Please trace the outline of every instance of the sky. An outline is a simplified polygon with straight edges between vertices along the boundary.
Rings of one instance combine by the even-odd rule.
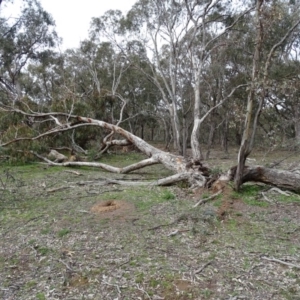
[[[107,10],[114,9],[118,9],[125,13],[130,10],[130,9],[137,0],[86,0],[82,1],[76,0],[39,0],[43,8],[52,15],[56,23],[56,30],[59,36],[63,39],[63,43],[60,48],[64,50],[68,48],[74,48],[79,46],[80,41],[81,41],[88,37],[88,30],[92,17],[98,17],[104,14]],[[15,0],[15,1],[12,7],[6,8],[6,14],[8,9],[12,15],[20,5],[20,0]]]

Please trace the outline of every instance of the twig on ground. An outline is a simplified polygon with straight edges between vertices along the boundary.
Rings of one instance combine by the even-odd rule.
[[[292,234],[299,230],[300,230],[300,227],[296,227],[296,228],[290,231],[286,232],[288,234]]]
[[[179,233],[184,232],[190,231],[190,229],[186,229],[180,230],[176,229],[176,230],[172,232],[167,235],[168,237],[173,236],[174,236]]]
[[[153,230],[160,229],[158,228],[170,226],[175,224],[178,220],[177,218],[176,220],[170,223],[166,224],[161,224],[147,229],[148,231]]]
[[[30,222],[38,219],[44,217],[44,213],[43,215],[40,215],[36,217],[34,217],[26,221],[23,225],[23,226],[29,223]]]
[[[222,191],[221,189],[220,191],[219,191],[216,193],[207,198],[202,199],[193,206],[193,208],[194,208],[207,202],[210,200],[214,199],[216,197],[223,192]]]
[[[138,284],[136,284],[138,290],[144,293],[148,298],[148,299],[152,299],[151,298],[149,295],[144,289],[140,288]]]
[[[86,181],[72,182],[75,184],[80,185],[78,186],[85,185],[96,185],[98,186],[107,185],[107,183],[106,179],[99,178],[99,179],[91,181]],[[101,182],[98,181],[101,180]]]
[[[49,189],[45,192],[50,193],[51,193],[62,190],[72,188],[69,186],[64,186],[60,187],[51,189]]]
[[[281,163],[282,162],[287,159],[293,156],[294,156],[299,153],[299,151],[295,151],[297,152],[294,152],[291,154],[276,162],[276,161],[271,164],[270,167],[270,168],[274,168],[276,166],[280,165]]]
[[[175,236],[179,231],[177,228],[176,230],[172,232],[167,235],[168,237],[173,236]]]
[[[212,263],[213,263],[213,260],[210,261],[205,264],[200,268],[193,273],[195,274],[199,274],[200,273],[208,266]]]
[[[267,197],[266,196],[264,192],[261,192],[261,194],[265,200],[265,201],[269,203],[273,203],[274,202]]]
[[[289,196],[293,193],[282,191],[281,189],[274,187],[270,189],[269,192],[272,192],[273,191],[286,196]]]
[[[115,189],[109,189],[111,190],[104,191],[98,192],[100,191],[85,191],[89,194],[96,194],[98,195],[106,193],[110,192],[108,193],[115,192],[122,192],[125,190]]]
[[[73,270],[67,263],[60,259],[58,259],[58,261],[65,265],[67,270],[73,272],[77,272]]]
[[[129,259],[122,263],[117,266],[120,267],[128,263],[132,260],[131,256]]]
[[[127,286],[118,286],[120,285],[110,283],[103,280],[101,282],[107,285],[109,285],[117,288],[119,294],[121,294],[121,289],[119,288],[127,288]]]
[[[83,174],[76,171],[68,170],[64,170],[64,172],[65,172],[77,175],[80,176],[78,175],[83,175]]]
[[[285,262],[285,261],[274,258],[269,258],[265,256],[263,256],[260,258],[268,261],[275,262],[285,265],[295,268],[300,269],[300,265],[296,265],[291,263]]]
[[[238,279],[244,276],[249,276],[246,274],[249,274],[256,268],[264,266],[264,264],[261,263],[253,265],[253,267],[252,267],[245,273],[243,273],[236,277],[236,279]]]

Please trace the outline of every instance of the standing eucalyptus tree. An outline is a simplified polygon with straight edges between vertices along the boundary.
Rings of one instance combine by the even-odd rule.
[[[282,52],[286,53],[284,46],[298,29],[299,17],[297,5],[289,10],[292,22],[278,35],[272,35],[273,27],[267,25],[276,23],[283,15],[275,13],[278,7],[289,7],[285,1],[270,2],[259,0],[254,8],[237,5],[235,10],[230,1],[222,0],[210,1],[172,0],[139,0],[125,17],[118,11],[108,11],[104,16],[92,19],[91,40],[83,42],[81,49],[64,54],[63,66],[56,75],[64,79],[62,99],[58,102],[59,94],[55,91],[58,98],[50,100],[48,106],[42,105],[37,97],[23,104],[27,86],[22,83],[22,70],[30,71],[26,63],[38,64],[39,58],[47,53],[43,47],[52,46],[47,30],[52,27],[51,18],[45,13],[49,22],[48,26],[39,23],[45,38],[31,48],[25,43],[34,33],[28,32],[25,40],[21,39],[24,29],[13,31],[6,36],[5,26],[0,27],[4,46],[1,50],[6,56],[1,68],[0,78],[2,90],[8,97],[1,97],[0,107],[2,116],[19,116],[18,122],[28,120],[40,126],[28,129],[23,135],[18,130],[8,135],[6,126],[0,142],[1,149],[16,143],[26,143],[34,145],[41,138],[47,139],[54,135],[60,137],[66,132],[81,132],[87,137],[88,128],[102,129],[106,135],[103,141],[104,147],[115,144],[122,145],[131,143],[148,157],[137,163],[123,168],[114,167],[98,162],[81,162],[67,161],[62,163],[52,162],[29,147],[29,152],[53,165],[73,166],[95,166],[112,172],[125,173],[151,165],[161,163],[176,174],[152,184],[164,185],[186,179],[192,186],[205,186],[212,180],[209,169],[203,165],[200,138],[202,124],[210,118],[213,123],[214,112],[226,103],[227,109],[242,111],[238,97],[248,93],[246,119],[237,168],[232,168],[229,177],[234,178],[237,190],[244,181],[254,180],[300,191],[300,178],[298,174],[259,167],[245,167],[245,161],[252,149],[259,117],[263,110],[270,83],[269,74],[273,59]],[[177,155],[157,149],[135,134],[129,113],[136,113],[142,123],[141,137],[148,117],[165,113],[162,119],[169,117]],[[250,45],[249,49],[242,48],[242,55],[236,57],[224,55],[238,43],[243,43],[244,36],[235,34],[246,21],[255,24],[253,35],[246,36]],[[192,151],[192,158],[182,156],[189,133]],[[248,65],[237,71],[232,69],[242,66],[244,61],[252,61],[252,74],[248,77]],[[23,40],[25,50],[32,50],[18,55],[19,45]],[[192,116],[192,130],[187,127],[187,116]],[[135,103],[126,113],[127,103]],[[34,13],[43,12],[36,1],[37,9]],[[32,24],[31,19],[27,21],[29,29]],[[32,81],[39,75],[32,73]],[[23,12],[25,17],[32,8]],[[216,63],[220,69],[215,73]],[[152,87],[156,88],[155,93],[151,92]],[[241,38],[231,40],[232,36]],[[116,98],[122,105],[117,105]],[[268,23],[268,15],[272,22]],[[127,120],[122,120],[126,114]],[[21,59],[24,53],[28,54]]]

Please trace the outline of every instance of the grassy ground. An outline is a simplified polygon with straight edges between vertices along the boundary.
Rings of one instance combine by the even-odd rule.
[[[108,177],[125,180],[154,180],[170,174],[160,166],[153,166],[128,175],[112,174],[96,169],[47,167],[38,163],[24,166],[1,166],[0,181],[0,299],[167,299],[300,299],[300,197],[296,195],[285,196],[271,191],[266,186],[246,184],[238,195],[228,186],[218,198],[198,207],[192,207],[200,198],[210,195],[208,190],[189,191],[182,186],[172,187],[128,187],[103,184]],[[127,165],[142,158],[139,153],[106,156],[103,161],[115,165]],[[232,162],[227,156],[225,160],[213,158],[219,169],[226,169]],[[265,156],[258,153],[255,157],[258,164]],[[270,162],[278,157],[267,156]]]

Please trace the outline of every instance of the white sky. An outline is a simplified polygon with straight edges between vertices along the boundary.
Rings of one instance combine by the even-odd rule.
[[[39,0],[43,8],[52,15],[56,23],[56,30],[58,34],[64,40],[61,49],[63,50],[70,48],[78,47],[80,42],[81,41],[88,37],[88,31],[90,23],[92,17],[98,17],[104,14],[108,9],[118,9],[125,13],[130,10],[130,9],[137,0],[86,0],[82,1],[76,0]],[[11,15],[20,7],[20,0],[16,0],[11,8],[3,8],[3,13],[8,14],[4,10],[9,10]],[[6,2],[4,0],[1,6]]]

